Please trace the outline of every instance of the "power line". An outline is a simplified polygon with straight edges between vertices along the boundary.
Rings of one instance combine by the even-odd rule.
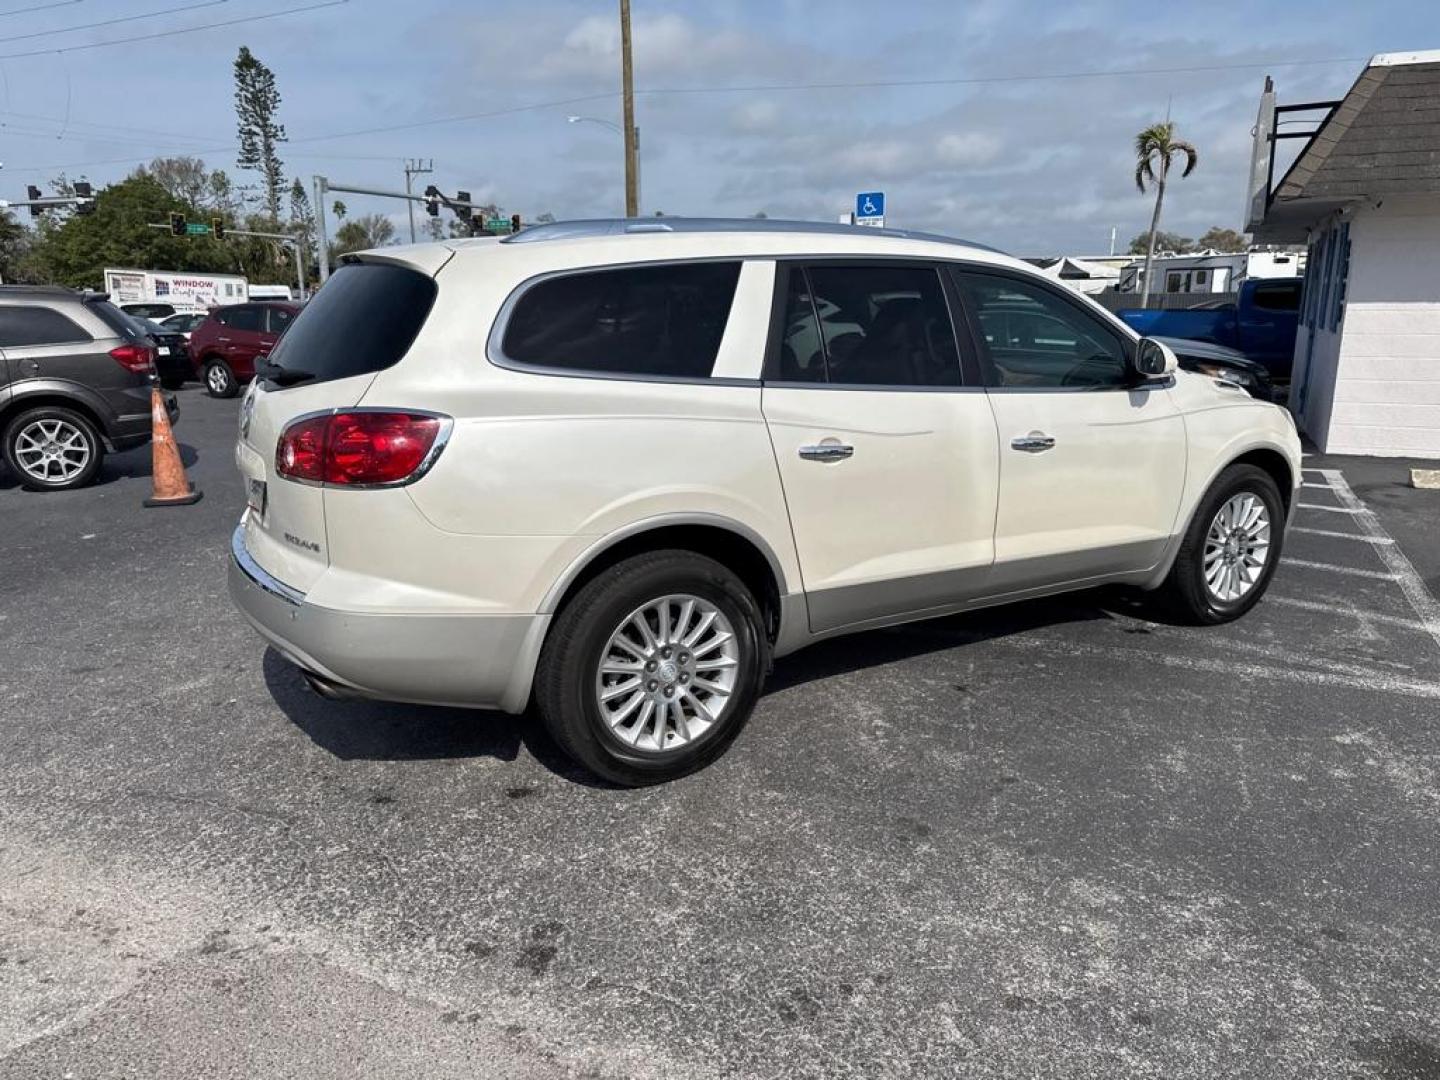
[[[38,4],[26,7],[0,12],[0,17],[42,11],[65,6],[72,6],[83,2],[83,0],[52,0],[52,2]]]
[[[1040,81],[1180,74],[1363,62],[1368,57],[1335,57],[1300,60],[1272,61],[1159,68],[1114,69],[1026,74],[918,79],[844,81],[813,83],[781,83],[727,86],[669,87],[637,89],[636,94],[659,95],[842,89],[896,88]]]
[[[77,51],[82,51],[152,40],[232,26],[329,8],[348,3],[350,0],[322,0],[322,2],[271,12],[204,24],[99,42],[14,53],[0,54],[0,60],[44,56]]]
[[[1186,73],[1325,65],[1363,61],[1364,57],[1334,57],[1297,60],[1279,60],[1226,64],[1154,68],[1140,68],[906,80],[878,80],[731,86],[637,88],[635,93],[649,96],[804,90],[934,86],[1181,74]],[[619,98],[618,91],[608,91],[509,107],[291,139],[287,143],[295,145],[377,134],[384,134],[463,122],[495,118],[527,112]],[[152,155],[28,167],[30,171],[126,163],[149,160]],[[193,151],[215,153],[232,151],[234,146],[221,146]],[[313,7],[329,7],[349,0],[329,0]],[[21,166],[8,171],[17,172],[27,167]]]
[[[228,0],[201,0],[203,1],[140,14],[119,17],[58,29],[41,31],[20,35],[7,35],[6,42],[13,42],[103,27],[208,7],[217,6],[228,2]]]

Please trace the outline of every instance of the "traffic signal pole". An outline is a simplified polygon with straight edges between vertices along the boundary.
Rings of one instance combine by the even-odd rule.
[[[434,212],[438,213],[438,207],[442,205],[458,214],[463,212],[467,220],[477,208],[468,199],[462,200],[445,196],[432,187],[428,189],[426,194],[416,194],[409,191],[396,191],[333,183],[323,176],[317,174],[314,178],[315,206],[319,244],[319,277],[322,284],[327,280],[330,273],[327,237],[326,210],[326,197],[329,192],[337,192],[403,200],[410,204],[420,202],[436,208]]]
[[[49,208],[73,207],[79,208],[92,206],[94,202],[94,197],[62,196],[55,196],[21,200],[6,200],[0,199],[0,210],[29,207],[34,214]]]
[[[225,228],[224,237],[241,237],[261,239],[284,243],[291,248],[297,273],[298,299],[303,302],[306,298],[303,252],[301,238],[288,234],[254,231],[241,229]],[[174,232],[171,224],[148,224],[149,228],[168,230]]]

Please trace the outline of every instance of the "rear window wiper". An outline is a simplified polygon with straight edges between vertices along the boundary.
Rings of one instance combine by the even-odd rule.
[[[317,378],[315,372],[288,368],[268,362],[257,366],[256,371],[260,377],[281,387],[287,387]]]

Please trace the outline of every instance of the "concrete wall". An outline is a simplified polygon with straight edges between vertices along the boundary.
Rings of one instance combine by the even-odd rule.
[[[1302,425],[1324,452],[1382,456],[1440,457],[1440,196],[1388,197],[1378,204],[1359,206],[1349,218],[1351,250],[1343,320],[1336,334],[1323,327],[1302,330],[1297,345],[1297,385],[1291,402],[1299,401],[1299,365],[1308,352],[1310,358]]]

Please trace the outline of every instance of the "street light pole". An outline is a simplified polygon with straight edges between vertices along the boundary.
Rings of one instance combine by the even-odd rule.
[[[624,136],[626,217],[638,217],[638,171],[637,164],[638,142],[635,126],[630,6],[630,0],[620,0]]]
[[[629,213],[627,204],[627,216],[638,216],[640,206],[643,201],[642,166],[642,158],[640,150],[640,132],[638,126],[634,128],[635,151],[635,213]],[[584,122],[594,123],[605,127],[624,138],[624,129],[611,121],[591,116],[569,115],[566,120],[572,124]]]

